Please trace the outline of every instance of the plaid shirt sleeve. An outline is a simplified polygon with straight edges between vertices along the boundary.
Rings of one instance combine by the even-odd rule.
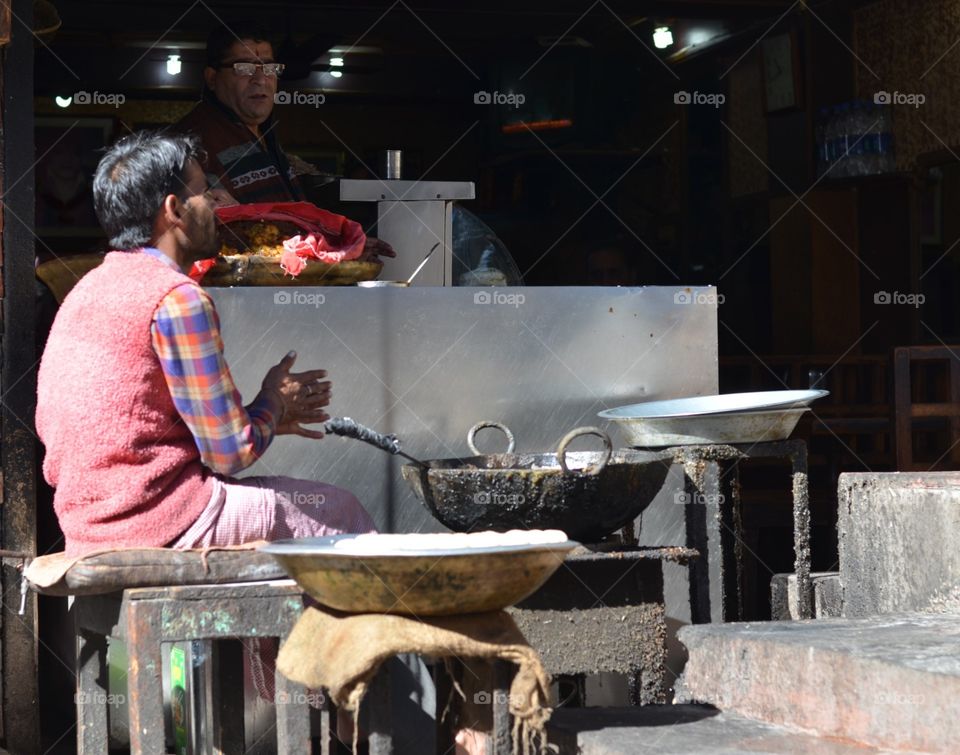
[[[248,467],[264,453],[274,437],[277,419],[266,400],[257,400],[245,408],[224,358],[218,315],[208,294],[198,286],[184,284],[173,289],[159,305],[151,325],[151,338],[175,405],[194,437],[203,463],[218,474],[232,475]]]

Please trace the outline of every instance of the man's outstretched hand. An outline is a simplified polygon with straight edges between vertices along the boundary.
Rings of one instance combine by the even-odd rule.
[[[293,434],[315,439],[324,438],[324,433],[319,430],[313,430],[303,427],[304,424],[313,424],[325,422],[330,418],[323,408],[330,404],[332,392],[332,382],[323,380],[327,374],[325,370],[311,370],[296,374],[290,371],[296,360],[296,352],[291,351],[275,366],[269,370],[262,384],[262,391],[270,395],[281,406],[276,434]]]

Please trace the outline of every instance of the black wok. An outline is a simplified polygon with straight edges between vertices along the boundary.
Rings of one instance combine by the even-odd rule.
[[[559,444],[557,453],[505,453],[454,459],[442,459],[404,465],[401,473],[436,519],[453,531],[528,529],[561,529],[572,539],[584,542],[596,542],[635,519],[650,504],[663,485],[672,460],[657,455],[626,451],[614,453],[608,436],[596,428],[580,428],[569,433]],[[599,435],[607,446],[603,452],[566,452],[567,446],[572,439],[586,434]]]
[[[527,529],[561,529],[573,540],[596,542],[638,517],[661,489],[673,458],[644,451],[624,450],[613,453],[609,436],[597,427],[573,429],[560,442],[556,453],[514,453],[513,433],[499,422],[480,422],[469,431],[467,442],[476,455],[464,458],[421,461],[400,450],[400,442],[395,436],[380,434],[347,418],[338,418],[326,423],[327,432],[360,440],[393,454],[398,454],[414,462],[403,466],[402,474],[431,514],[449,529],[456,531]],[[476,432],[485,426],[501,429],[510,440],[507,453],[480,455],[473,442]],[[571,440],[587,434],[601,437],[606,448],[601,452],[566,452]]]

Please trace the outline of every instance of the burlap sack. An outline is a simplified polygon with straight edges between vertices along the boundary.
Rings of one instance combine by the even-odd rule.
[[[435,658],[498,659],[514,663],[519,668],[510,687],[509,707],[514,719],[513,738],[514,752],[526,754],[547,748],[545,727],[551,713],[549,702],[550,679],[536,651],[531,648],[510,616],[502,611],[444,617],[417,618],[382,614],[345,614],[324,608],[310,608],[305,611],[282,647],[277,662],[277,669],[289,679],[315,689],[325,688],[335,703],[355,715],[373,677],[384,660],[401,653],[413,653]]]

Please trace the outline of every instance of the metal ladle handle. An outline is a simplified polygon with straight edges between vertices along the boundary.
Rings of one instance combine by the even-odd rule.
[[[325,423],[324,429],[327,433],[362,441],[389,453],[402,456],[422,468],[427,468],[426,463],[413,457],[401,450],[400,442],[395,435],[380,433],[355,421],[347,416],[340,418],[332,418]]]
[[[570,474],[571,470],[567,467],[566,460],[567,447],[575,438],[586,435],[595,435],[603,441],[605,448],[605,455],[598,464],[586,467],[581,470],[572,470],[578,474],[593,476],[599,474],[610,460],[613,451],[612,442],[608,434],[600,428],[591,426],[573,429],[560,440],[557,451],[557,461],[565,474]]]
[[[493,421],[480,421],[470,428],[467,435],[467,442],[469,447],[474,454],[478,456],[484,455],[475,444],[475,436],[478,431],[485,428],[494,428],[499,430],[505,434],[508,440],[508,447],[505,453],[512,453],[515,449],[515,437],[511,430],[504,424]]]

